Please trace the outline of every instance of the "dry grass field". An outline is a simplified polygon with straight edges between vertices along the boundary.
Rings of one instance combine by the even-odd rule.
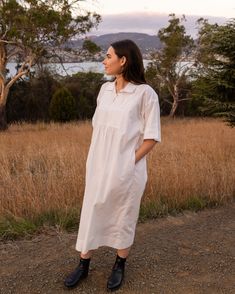
[[[0,134],[0,238],[15,237],[19,235],[30,233],[47,225],[53,225],[70,230],[77,227],[84,190],[85,178],[85,163],[92,133],[92,129],[90,121],[62,124],[53,123],[49,124],[42,123],[32,124],[23,123],[10,125],[9,130]],[[198,118],[170,119],[162,116],[162,142],[155,145],[154,149],[147,155],[148,167],[148,182],[142,200],[140,219],[152,218],[186,209],[198,210],[207,207],[219,205],[232,201],[235,195],[235,130],[228,126],[219,119]]]

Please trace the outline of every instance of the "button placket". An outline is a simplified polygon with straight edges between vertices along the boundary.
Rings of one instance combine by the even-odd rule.
[[[113,103],[114,103],[119,94],[120,93],[116,93],[113,99]]]

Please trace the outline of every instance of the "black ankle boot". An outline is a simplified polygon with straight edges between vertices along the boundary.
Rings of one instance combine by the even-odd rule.
[[[80,258],[80,262],[79,264],[74,271],[70,274],[67,277],[64,281],[64,285],[69,288],[77,285],[79,281],[87,277],[88,276],[89,266],[91,258],[88,259]]]
[[[115,264],[113,265],[112,272],[108,279],[107,284],[107,289],[113,291],[114,291],[120,288],[121,285],[124,277],[125,265],[126,258],[119,257],[117,253]]]

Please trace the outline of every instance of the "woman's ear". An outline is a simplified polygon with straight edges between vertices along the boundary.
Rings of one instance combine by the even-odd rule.
[[[122,61],[121,65],[124,66],[126,62],[127,61],[125,56],[122,56]]]

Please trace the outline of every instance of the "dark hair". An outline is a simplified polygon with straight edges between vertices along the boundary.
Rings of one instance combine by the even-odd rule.
[[[114,49],[116,55],[120,58],[124,56],[126,57],[126,62],[122,71],[122,72],[124,79],[130,82],[134,82],[136,84],[146,84],[146,82],[144,74],[144,68],[142,55],[140,50],[136,43],[129,39],[126,39],[122,40],[111,43],[111,45]],[[115,77],[114,80],[116,79]]]

